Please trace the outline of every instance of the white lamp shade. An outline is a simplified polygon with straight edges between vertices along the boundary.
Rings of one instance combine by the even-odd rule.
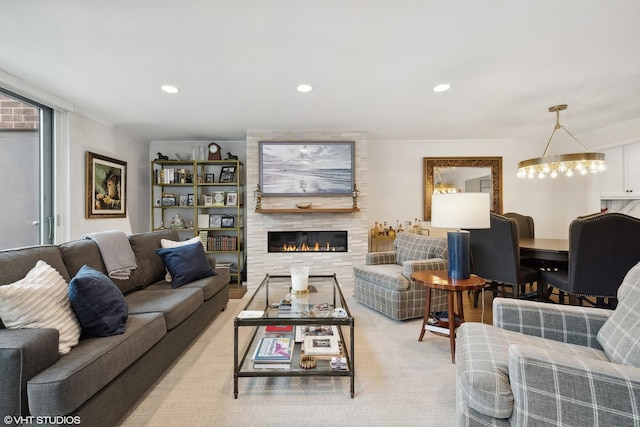
[[[488,193],[454,193],[452,194],[436,194],[432,195],[431,226],[440,228],[473,229],[490,228],[490,201]]]

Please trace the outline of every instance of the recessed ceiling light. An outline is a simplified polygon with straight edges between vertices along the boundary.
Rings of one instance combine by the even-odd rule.
[[[443,92],[449,90],[451,86],[447,83],[442,83],[444,84],[440,84],[434,87],[433,90],[435,92]]]
[[[177,87],[170,85],[165,85],[161,86],[161,88],[162,90],[168,93],[174,94],[179,92],[179,90]]]
[[[297,86],[297,90],[300,92],[305,93],[309,92],[313,90],[312,86],[308,84],[301,84]]]

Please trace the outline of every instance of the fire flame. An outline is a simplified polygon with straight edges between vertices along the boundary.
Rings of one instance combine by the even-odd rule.
[[[282,248],[283,252],[291,252],[302,251],[306,252],[311,251],[321,251],[321,246],[319,242],[315,242],[315,244],[311,247],[305,243],[304,243],[299,247],[293,244],[284,244]],[[325,251],[335,251],[335,248],[331,247],[328,241],[325,245]]]

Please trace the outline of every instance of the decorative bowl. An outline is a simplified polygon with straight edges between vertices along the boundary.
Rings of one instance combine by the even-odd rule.
[[[313,204],[309,202],[306,202],[302,203],[297,203],[295,204],[297,208],[302,209],[307,209],[311,207],[312,205]]]
[[[179,161],[180,160],[191,160],[191,155],[190,153],[186,153],[183,152],[179,153],[175,153]]]

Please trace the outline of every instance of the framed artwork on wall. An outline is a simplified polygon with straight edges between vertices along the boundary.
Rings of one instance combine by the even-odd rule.
[[[261,141],[259,145],[260,187],[262,196],[318,196],[353,195],[355,180],[355,143],[351,141],[331,141],[327,142],[305,141]]]
[[[86,151],[86,209],[85,207],[86,218],[92,219],[105,218],[126,218],[126,201],[127,163],[119,160]]]

